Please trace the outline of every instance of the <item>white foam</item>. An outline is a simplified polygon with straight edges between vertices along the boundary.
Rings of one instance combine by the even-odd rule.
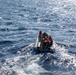
[[[67,66],[71,65],[71,64],[76,67],[76,59],[75,55],[68,53],[68,50],[64,48],[66,47],[64,47],[58,46],[55,42],[54,43],[53,47],[55,48],[56,52],[55,54],[57,58],[58,57],[61,61],[69,60],[69,62]]]
[[[43,68],[42,69],[42,65],[41,67],[38,63],[41,57],[42,57],[41,53],[40,55],[32,55],[31,53],[27,52],[26,55],[23,53],[22,52],[26,51],[29,47],[33,47],[34,44],[31,44],[24,49],[22,49],[21,53],[17,56],[15,56],[11,58],[7,58],[0,71],[0,74],[3,75],[9,75],[10,73],[10,75],[14,72],[13,71],[18,75],[39,75],[40,73],[47,72],[47,73],[50,71],[48,71]],[[54,54],[57,58],[58,56],[58,60],[59,58],[61,61],[68,60],[69,58],[70,61],[67,65],[67,67],[72,64],[76,67],[76,62],[75,58],[76,60],[75,56],[72,55],[68,53],[66,49],[64,48],[66,47],[62,47],[58,46],[54,41],[53,49],[54,47],[56,49],[56,53]],[[58,66],[59,65],[63,64],[61,62],[59,63],[57,64],[57,63],[55,60],[54,64],[55,62]]]
[[[3,18],[1,17],[0,17],[1,20]]]
[[[30,74],[34,75],[38,75],[39,73],[44,71],[44,69],[36,63],[31,63],[33,64],[28,65],[28,67],[24,69],[28,72],[30,72]]]
[[[27,75],[22,68],[16,67],[14,67],[13,70],[19,75]]]
[[[21,53],[17,55],[19,56],[14,56],[11,58],[7,58],[0,71],[0,74],[3,75],[9,75],[10,73],[10,75],[14,72],[18,75],[39,75],[40,72],[44,71],[44,69],[36,63],[39,61],[39,60],[41,56],[42,55],[32,55],[31,53],[27,52],[26,55],[23,53],[22,52],[27,51],[25,50],[29,50],[27,49],[33,46],[33,44],[31,44],[28,46],[24,49],[22,49]]]

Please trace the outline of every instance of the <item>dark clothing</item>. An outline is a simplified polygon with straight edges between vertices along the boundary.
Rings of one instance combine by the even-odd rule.
[[[42,37],[40,35],[39,37],[39,42],[41,42],[42,41]]]
[[[49,37],[50,43],[49,41],[51,47],[53,45],[53,41],[51,36]]]
[[[44,32],[43,35],[43,39],[45,36],[48,37],[48,34]]]
[[[39,34],[39,42],[43,41],[42,40],[42,31],[40,31]]]
[[[51,37],[52,36],[48,37],[45,37],[43,41],[43,47],[48,48],[49,48],[53,45],[53,41]]]
[[[40,47],[45,48],[49,48],[53,45],[53,41],[51,37],[51,36],[44,32],[43,35],[41,31],[40,30],[39,35],[39,42],[41,42]]]

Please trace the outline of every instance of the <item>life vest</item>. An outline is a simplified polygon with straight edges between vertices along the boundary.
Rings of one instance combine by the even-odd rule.
[[[44,42],[47,43],[49,43],[49,39],[48,38],[44,38]]]

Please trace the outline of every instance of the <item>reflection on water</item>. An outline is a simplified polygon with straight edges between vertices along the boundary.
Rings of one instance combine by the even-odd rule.
[[[31,0],[12,0],[14,1],[6,0],[0,0],[0,74],[3,75],[59,75],[60,73],[63,75],[76,75],[76,71],[75,73],[76,67],[76,62],[75,58],[76,54],[76,17],[76,5],[75,0],[71,1],[72,0],[62,0],[64,1],[58,0],[57,1],[51,0]],[[40,54],[38,55],[34,55],[34,53],[32,53],[33,48],[35,41],[39,31],[40,30],[47,32],[52,35],[53,39],[55,42],[54,46],[56,50],[56,52],[52,57],[49,53],[48,55],[44,57],[44,56]]]

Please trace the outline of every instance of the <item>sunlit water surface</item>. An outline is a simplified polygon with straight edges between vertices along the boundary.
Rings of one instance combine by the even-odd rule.
[[[0,0],[0,75],[61,75],[76,75],[76,1],[74,0]],[[34,48],[36,38],[38,34],[39,30],[43,30],[41,31],[47,32],[52,35],[54,42],[53,48],[54,47],[56,51],[53,55],[49,54],[46,55],[45,58],[43,54],[39,54],[35,55],[33,52],[33,46]]]

